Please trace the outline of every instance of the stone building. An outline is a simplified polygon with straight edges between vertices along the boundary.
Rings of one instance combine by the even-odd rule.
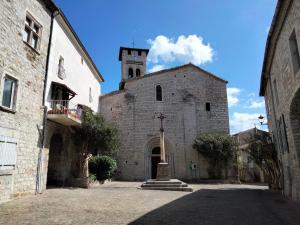
[[[101,88],[100,83],[104,80],[91,58],[62,11],[60,11],[55,14],[53,22],[51,45],[49,56],[48,74],[45,89],[45,101],[44,103],[47,108],[47,115],[45,139],[43,155],[43,165],[41,175],[42,183],[40,189],[44,189],[46,184],[47,186],[82,185],[77,180],[78,173],[76,165],[78,158],[77,150],[72,141],[72,128],[77,127],[81,125],[81,106],[89,106],[93,111],[97,112],[99,103],[98,99],[101,93]]]
[[[265,97],[266,106],[269,128],[276,145],[282,167],[284,183],[284,194],[294,199],[300,199],[300,120],[300,57],[299,53],[300,35],[300,1],[296,0],[280,0],[277,4],[276,10],[269,33],[267,41],[263,66],[261,78],[260,95]]]
[[[36,188],[37,167],[39,151],[41,146],[40,133],[42,128],[43,114],[43,97],[44,83],[49,45],[51,21],[52,13],[57,10],[52,1],[32,0],[11,0],[9,1],[0,1],[0,202],[6,201],[12,197],[34,192]]]
[[[263,182],[265,181],[263,172],[251,159],[249,153],[248,147],[251,142],[254,135],[268,135],[269,138],[269,133],[265,131],[257,129],[258,128],[253,128],[248,130],[247,130],[234,134],[233,136],[236,140],[238,144],[238,156],[237,161],[238,159],[239,175],[239,179],[243,182]]]
[[[51,0],[26,0],[22,1],[13,0],[9,1],[0,1],[0,123],[0,202],[6,201],[13,197],[36,192],[41,192],[46,188],[46,184],[64,185],[68,184],[79,185],[73,167],[77,160],[76,147],[73,145],[71,135],[73,127],[80,126],[81,122],[81,106],[85,105],[97,111],[103,78],[70,24],[60,9],[59,10]]]
[[[160,121],[157,117],[162,113],[166,116],[164,123],[167,161],[170,165],[172,177],[185,180],[195,180],[208,177],[207,169],[208,165],[207,161],[192,148],[193,141],[199,134],[207,132],[222,132],[229,133],[228,109],[226,89],[226,81],[192,64],[188,64],[147,74],[146,67],[148,49],[126,48],[120,47],[119,58],[121,62],[121,81],[119,90],[103,95],[99,99],[99,111],[106,119],[115,123],[120,130],[121,146],[118,157],[118,178],[126,180],[143,180],[151,178],[155,178],[157,165],[160,153],[159,136]]]

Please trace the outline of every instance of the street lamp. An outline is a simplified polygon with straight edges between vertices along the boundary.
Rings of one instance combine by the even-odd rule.
[[[258,118],[260,125],[269,125],[266,123],[264,123],[264,118],[265,120],[264,116],[260,115]]]

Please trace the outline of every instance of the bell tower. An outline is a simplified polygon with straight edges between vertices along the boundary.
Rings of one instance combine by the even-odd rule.
[[[121,61],[121,68],[122,82],[126,81],[126,80],[138,77],[144,76],[146,72],[146,65],[147,57],[149,50],[150,49],[130,48],[124,47],[120,47],[119,56],[119,61]]]

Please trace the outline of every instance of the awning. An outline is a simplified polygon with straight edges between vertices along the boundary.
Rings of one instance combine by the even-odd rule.
[[[62,90],[64,92],[69,95],[69,100],[73,98],[76,94],[77,95],[73,90],[66,85],[64,84],[52,81],[51,86],[52,90],[52,94],[56,92],[57,92],[58,89]]]

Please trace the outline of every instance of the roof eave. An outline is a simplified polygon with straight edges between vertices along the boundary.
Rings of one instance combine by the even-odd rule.
[[[264,56],[262,72],[261,71],[260,88],[259,95],[264,97],[266,88],[266,83],[268,79],[267,75],[268,76],[270,72],[270,66],[272,62],[280,32],[275,33],[275,29],[280,25],[279,29],[281,30],[292,2],[294,1],[292,0],[278,0],[273,18],[266,43],[265,52]],[[283,15],[284,17],[283,21],[279,25],[279,20]],[[288,3],[287,10],[285,11],[283,10],[286,3],[287,5]],[[281,13],[285,13],[283,14],[281,16]],[[271,62],[268,61],[271,60]]]

